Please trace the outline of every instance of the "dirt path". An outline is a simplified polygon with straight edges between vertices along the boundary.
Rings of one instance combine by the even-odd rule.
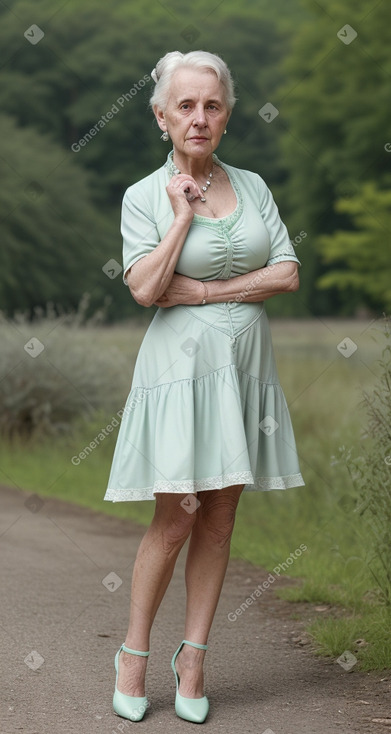
[[[0,734],[118,734],[122,732],[174,732],[194,731],[193,725],[178,718],[174,710],[175,682],[169,661],[183,637],[185,588],[184,567],[187,544],[182,549],[168,591],[158,611],[152,631],[146,690],[152,705],[140,723],[129,722],[116,716],[111,708],[114,679],[113,657],[123,640],[127,624],[130,583],[133,561],[144,529],[131,522],[119,520],[55,500],[36,501],[32,494],[1,488],[0,549],[2,568],[0,646]],[[268,573],[245,562],[231,559],[210,636],[205,662],[205,689],[210,701],[210,711],[202,730],[215,732],[261,734],[361,734],[391,731],[390,727],[371,720],[390,717],[390,675],[347,672],[336,662],[312,656],[309,645],[300,645],[305,619],[319,614],[312,605],[290,605],[276,598],[273,588],[285,581],[277,581],[235,621],[229,621],[228,614],[238,608],[258,585],[267,579]]]

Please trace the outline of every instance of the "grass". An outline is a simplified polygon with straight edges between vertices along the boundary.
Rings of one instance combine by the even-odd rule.
[[[316,654],[337,658],[347,650],[357,658],[358,667],[361,671],[380,670],[386,670],[390,669],[391,651],[391,639],[389,633],[391,622],[391,612],[383,607],[367,605],[361,614],[350,614],[345,617],[336,619],[332,616],[323,620],[317,619],[307,630],[314,640]]]
[[[54,497],[118,517],[128,518],[145,525],[153,518],[154,502],[120,503],[113,503],[102,500],[109,474],[110,463],[114,449],[117,431],[110,433],[99,446],[77,465],[72,462],[72,458],[77,456],[108,424],[115,414],[108,416],[102,414],[86,424],[77,424],[72,434],[61,438],[49,437],[43,441],[39,439],[24,441],[16,438],[11,442],[2,442],[0,449],[0,484],[17,487],[39,495],[43,499],[47,497]]]
[[[292,602],[303,601],[328,604],[345,610],[342,616],[319,619],[310,629],[320,654],[338,656],[350,649],[359,661],[357,666],[367,670],[391,668],[391,651],[388,639],[389,621],[386,610],[378,600],[369,567],[369,537],[362,519],[354,511],[354,493],[348,472],[336,457],[341,446],[349,447],[357,444],[363,419],[359,405],[364,387],[369,389],[378,373],[376,361],[381,355],[382,342],[379,325],[360,321],[271,321],[275,352],[280,378],[291,413],[305,486],[284,491],[243,493],[238,507],[231,547],[231,557],[236,557],[296,579],[294,586],[279,590],[279,594]],[[103,501],[116,437],[117,428],[76,466],[70,460],[95,438],[124,404],[131,381],[130,367],[128,386],[114,391],[112,413],[102,411],[91,421],[77,421],[71,434],[57,438],[3,441],[0,447],[0,483],[20,487],[43,498],[53,496],[148,525],[154,513],[154,501],[113,503]],[[119,326],[100,327],[95,338],[104,350],[119,349],[132,366],[146,329],[145,325],[131,323]],[[336,347],[341,343],[346,344],[346,336],[358,347],[347,359]],[[307,549],[288,566],[284,564],[302,543]],[[357,638],[364,638],[368,643],[355,651],[351,649]]]

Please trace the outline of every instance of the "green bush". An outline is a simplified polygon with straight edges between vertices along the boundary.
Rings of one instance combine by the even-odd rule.
[[[40,435],[56,435],[68,432],[76,419],[90,419],[100,410],[117,412],[119,400],[126,394],[130,379],[130,367],[128,361],[118,348],[112,346],[109,350],[102,344],[97,327],[103,317],[103,312],[98,312],[87,321],[85,314],[88,307],[88,297],[80,302],[77,312],[57,315],[50,305],[44,309],[36,309],[34,318],[31,322],[25,314],[18,314],[11,321],[0,312],[1,361],[0,372],[0,433],[10,438],[17,436],[25,438]]]
[[[386,344],[382,352],[382,358],[379,362],[381,371],[370,392],[364,390],[362,403],[367,415],[367,421],[360,447],[360,454],[342,447],[341,453],[349,471],[354,486],[357,492],[356,510],[366,523],[371,543],[367,565],[377,586],[381,600],[391,608],[391,484],[390,480],[391,466],[391,338],[390,317],[385,322],[384,332]]]

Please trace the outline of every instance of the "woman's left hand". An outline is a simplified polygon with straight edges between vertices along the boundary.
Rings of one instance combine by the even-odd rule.
[[[180,304],[195,305],[201,303],[203,297],[204,289],[201,282],[180,274],[174,273],[170,283],[166,290],[154,304],[155,305],[163,308],[170,307]]]

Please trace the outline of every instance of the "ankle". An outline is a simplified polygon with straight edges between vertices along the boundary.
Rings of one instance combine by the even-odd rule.
[[[128,653],[126,651],[122,650],[120,655],[120,659],[127,668],[145,669],[147,665],[148,657],[146,656],[140,656]]]
[[[140,638],[137,640],[131,638],[130,636],[125,639],[124,645],[129,649],[137,651],[149,651],[150,647],[149,646],[149,640]],[[139,657],[149,657],[147,656],[136,656]],[[129,653],[132,654],[134,658],[136,654]]]
[[[201,649],[194,648],[184,645],[178,655],[181,663],[188,668],[202,666],[205,656],[205,651]]]

